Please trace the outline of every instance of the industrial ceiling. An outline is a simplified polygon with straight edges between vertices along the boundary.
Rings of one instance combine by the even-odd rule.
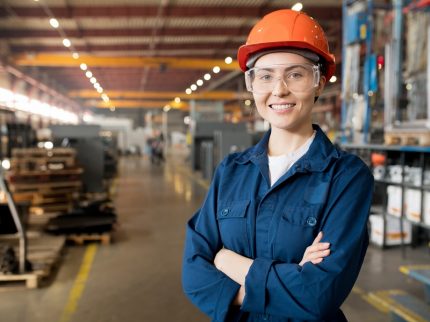
[[[122,107],[161,108],[169,104],[183,106],[189,98],[218,99],[229,101],[240,100],[249,96],[243,89],[243,81],[235,60],[237,48],[246,41],[247,34],[256,21],[265,14],[278,8],[291,8],[293,1],[235,0],[57,0],[0,0],[0,40],[3,65],[11,66],[71,97],[81,105],[89,108],[104,107]],[[332,50],[339,60],[341,51],[341,1],[324,0],[320,1],[302,1],[304,11],[316,18],[327,32]],[[193,84],[198,88],[189,95],[184,91]],[[225,57],[232,57],[234,61],[228,65],[225,61]],[[215,66],[221,67],[219,74],[212,71]],[[175,97],[181,98],[181,103],[173,103]],[[200,79],[204,82],[200,87],[195,83]],[[211,75],[209,81],[204,78],[205,74]],[[99,84],[100,90],[94,88],[95,83]],[[49,19],[56,19],[58,25],[55,29],[56,22]],[[64,39],[68,39],[70,43],[64,43]]]

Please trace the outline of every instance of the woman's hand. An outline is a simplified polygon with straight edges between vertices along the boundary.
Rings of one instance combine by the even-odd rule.
[[[330,243],[322,243],[320,242],[323,236],[323,232],[319,232],[319,233],[316,237],[311,246],[307,247],[302,259],[299,265],[302,266],[307,262],[312,262],[313,264],[317,264],[322,262],[324,257],[328,256],[330,253]]]
[[[245,283],[245,279],[248,272],[253,262],[253,260],[238,254],[228,249],[222,248],[216,255],[214,259],[214,264],[217,269],[221,271],[233,280],[239,284],[243,286]]]

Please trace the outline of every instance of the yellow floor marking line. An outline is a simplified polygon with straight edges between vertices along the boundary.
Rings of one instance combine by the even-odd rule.
[[[407,275],[409,274],[410,270],[428,270],[430,269],[430,265],[426,265],[425,264],[421,265],[407,265],[401,266],[399,267],[399,271]]]
[[[357,286],[354,286],[351,292],[359,296],[366,302],[379,311],[383,313],[388,313],[389,311],[386,307],[379,302],[374,300],[372,297],[370,297],[368,293]]]
[[[98,247],[97,244],[91,244],[87,246],[81,266],[79,271],[74,282],[74,284],[70,292],[67,304],[63,312],[61,317],[60,322],[66,322],[70,321],[77,308],[80,299],[85,288],[95,255]]]

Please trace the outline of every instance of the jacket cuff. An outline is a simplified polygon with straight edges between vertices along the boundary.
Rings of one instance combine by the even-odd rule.
[[[225,321],[229,311],[231,304],[236,296],[240,288],[240,284],[239,284],[227,277],[226,277],[222,286],[218,299],[215,312],[216,312],[215,319],[213,320],[221,322]]]
[[[268,274],[271,267],[274,261],[261,258],[256,258],[251,266],[245,279],[245,297],[241,308],[245,311],[258,313],[265,314],[266,298],[266,286]]]

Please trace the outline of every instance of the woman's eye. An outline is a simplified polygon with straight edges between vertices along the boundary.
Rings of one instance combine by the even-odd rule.
[[[269,74],[262,74],[264,75],[260,75],[259,78],[260,80],[269,81],[274,78],[273,77],[273,76]]]
[[[297,79],[302,77],[302,74],[297,72],[293,73],[290,73],[288,76],[288,78],[293,79]]]

